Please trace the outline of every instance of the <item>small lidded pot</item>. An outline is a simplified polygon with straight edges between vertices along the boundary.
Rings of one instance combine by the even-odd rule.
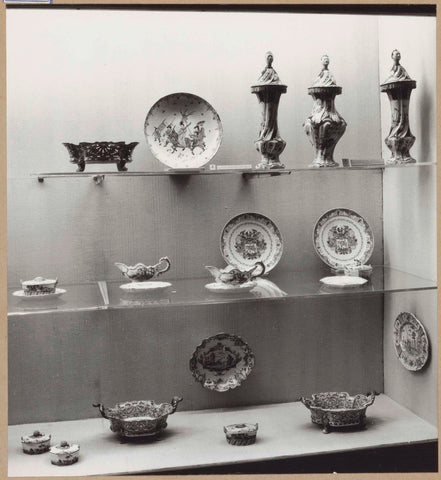
[[[39,276],[31,280],[21,281],[22,288],[25,295],[39,295],[55,293],[57,284],[59,279],[47,279],[43,277]]]
[[[239,446],[245,446],[249,445],[254,444],[256,440],[256,436],[258,428],[258,424],[247,424],[235,424],[224,426],[224,431],[226,435],[227,442],[232,445]]]
[[[49,451],[50,445],[51,435],[46,435],[36,430],[32,435],[28,435],[21,437],[23,452],[27,454],[40,454]]]
[[[76,444],[70,444],[66,441],[59,442],[61,443],[50,448],[51,460],[52,464],[60,466],[71,465],[77,462],[79,458],[79,453],[80,447]]]

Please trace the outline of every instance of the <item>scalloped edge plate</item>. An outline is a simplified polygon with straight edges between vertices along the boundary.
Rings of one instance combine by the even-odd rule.
[[[166,289],[172,286],[172,284],[168,282],[156,281],[147,281],[145,282],[133,282],[120,285],[120,288],[124,291],[129,293],[148,292],[158,291]]]
[[[245,293],[251,290],[256,287],[257,283],[254,281],[246,282],[240,285],[228,285],[217,282],[210,283],[205,285],[206,289],[213,293],[222,294],[228,294]]]

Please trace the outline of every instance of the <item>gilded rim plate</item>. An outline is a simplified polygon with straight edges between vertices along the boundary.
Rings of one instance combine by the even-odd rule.
[[[66,290],[60,288],[56,288],[55,292],[51,293],[47,293],[34,295],[26,295],[23,290],[13,291],[12,295],[21,299],[28,300],[39,300],[46,299],[44,300],[52,299],[56,298],[66,293]]]
[[[313,233],[313,241],[314,247],[318,255],[328,266],[336,268],[341,268],[359,263],[363,265],[368,261],[372,254],[374,247],[374,237],[371,229],[366,220],[353,210],[342,208],[336,208],[328,211],[322,215],[315,225]]]
[[[368,280],[364,278],[360,277],[340,275],[338,276],[331,276],[320,279],[320,282],[330,287],[339,288],[344,288],[357,287],[366,284]]]
[[[162,163],[173,169],[197,169],[209,162],[217,152],[222,141],[223,129],[219,116],[212,106],[202,98],[189,93],[176,93],[166,96],[157,101],[151,108],[147,115],[144,126],[145,137],[153,155]]]
[[[401,312],[397,317],[394,323],[394,332],[393,332],[395,351],[399,359],[405,368],[412,371],[417,371],[423,368],[427,361],[429,356],[429,340],[426,332],[422,324],[413,313],[405,312]]]
[[[248,376],[254,366],[255,361],[253,352],[247,344],[238,336],[226,333],[221,333],[204,340],[196,349],[190,361],[190,369],[195,379],[203,385],[206,389],[222,392],[238,387]]]
[[[244,293],[248,292],[254,288],[258,284],[254,281],[249,281],[239,285],[229,285],[218,282],[215,282],[204,285],[206,289],[213,293],[224,294],[233,294]]]
[[[225,226],[221,234],[220,243],[221,252],[223,257],[228,264],[243,269],[249,269],[259,261],[263,262],[267,272],[271,271],[277,264],[280,260],[283,250],[283,242],[281,234],[278,228],[269,218],[257,213],[243,213],[231,219]]]

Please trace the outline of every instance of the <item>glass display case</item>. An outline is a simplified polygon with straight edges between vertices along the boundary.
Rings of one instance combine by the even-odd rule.
[[[7,9],[8,89],[8,259],[9,476],[32,476],[154,473],[227,466],[240,473],[243,464],[433,443],[437,441],[436,164],[436,112],[427,105],[435,105],[435,16],[353,15],[301,13],[294,6],[288,11],[218,11],[142,9]],[[218,152],[201,168],[171,169],[156,160],[143,137],[152,104],[170,93],[187,91],[205,98],[222,120],[223,136]],[[222,233],[230,220],[249,211],[269,218],[279,228],[283,252],[272,270],[254,281],[253,288],[226,295],[206,288],[213,280],[204,266],[225,267]],[[319,280],[336,273],[318,257],[313,244],[313,229],[323,213],[337,208],[353,210],[366,220],[375,241],[369,260],[373,271],[366,284],[351,288],[329,288]],[[338,167],[308,168],[315,155],[301,125],[312,109],[308,94],[320,57],[328,52],[343,92],[336,102],[348,126],[333,155]],[[399,45],[406,67],[417,82],[409,113],[416,141],[411,151],[417,163],[387,166],[382,159],[389,155],[383,139],[391,121],[388,100],[380,96],[380,83],[390,70],[391,45]],[[261,113],[250,90],[264,58],[263,45],[273,50],[275,67],[288,88],[280,100],[278,124],[287,146],[279,156],[284,168],[255,168],[261,159],[255,148]],[[92,405],[111,405],[133,400],[167,401],[184,398],[157,440],[126,439],[122,442]],[[300,400],[318,392],[347,392],[352,395],[374,392],[375,400],[366,411],[365,428],[333,429],[324,436]],[[125,172],[101,164],[76,173],[62,144],[106,140],[139,141]],[[192,375],[192,357],[222,376],[244,359],[229,343],[205,351],[200,345],[222,332],[240,339],[253,353],[244,379],[223,391],[203,387]],[[412,312],[422,324],[430,346],[431,359],[418,371],[407,370],[396,354],[395,318],[402,312]],[[20,439],[36,430],[81,447],[79,460],[62,471],[44,455],[23,455]],[[171,268],[160,277],[169,287],[157,292],[130,293],[119,287],[128,283],[114,263],[151,265],[167,255]],[[20,282],[39,275],[57,279],[62,293],[55,298],[31,298],[20,294]],[[258,423],[256,443],[232,445],[226,441],[224,426]],[[200,117],[186,155],[198,154],[195,142],[204,122]],[[36,53],[24,47],[23,32],[35,41]],[[193,111],[180,111],[182,128]],[[42,80],[36,87],[28,78],[35,76]],[[356,52],[346,39],[353,38],[358,47]],[[28,105],[29,116],[23,118],[23,106]]]

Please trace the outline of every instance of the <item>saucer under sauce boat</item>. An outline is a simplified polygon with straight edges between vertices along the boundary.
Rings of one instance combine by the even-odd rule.
[[[364,278],[356,276],[340,275],[330,276],[320,279],[320,282],[329,287],[334,288],[350,288],[362,286],[368,282],[368,280]]]
[[[35,430],[32,435],[26,435],[21,438],[22,448],[24,453],[32,455],[44,453],[49,451],[50,445],[51,435],[46,435],[37,430]]]
[[[248,345],[238,336],[226,333],[221,333],[204,340],[195,350],[190,361],[190,369],[196,381],[200,382],[204,388],[221,392],[238,387],[250,374],[255,362],[254,354]]]
[[[256,441],[256,437],[258,428],[258,424],[243,423],[241,424],[235,424],[224,426],[224,431],[226,435],[227,442],[232,445],[237,446],[246,446],[254,444]]]
[[[256,213],[243,213],[231,219],[225,226],[222,231],[220,241],[220,248],[223,257],[228,264],[241,269],[248,269],[255,266],[256,262],[262,262],[265,267],[265,272],[270,272],[278,263],[282,255],[283,247],[283,242],[281,234],[277,226],[268,218],[263,215]]]
[[[114,407],[106,408],[101,404],[94,404],[93,406],[98,408],[102,416],[111,422],[110,429],[122,438],[141,437],[152,437],[160,434],[167,426],[167,417],[175,412],[179,403],[184,399],[180,397],[175,396],[170,403],[160,403],[158,404],[151,400],[147,400],[129,401],[116,404]]]
[[[148,113],[145,121],[144,130],[147,143],[152,153],[160,162],[173,169],[181,169],[185,170],[198,169],[210,161],[217,152],[222,140],[223,130],[219,116],[213,107],[206,101],[200,97],[189,93],[174,93],[161,98],[153,105]]]
[[[363,272],[362,277],[370,275],[371,267],[365,265],[373,253],[374,245],[374,238],[372,230],[364,218],[354,211],[346,208],[337,208],[328,211],[323,214],[317,222],[313,231],[313,242],[315,250],[322,261],[335,270],[343,270],[344,274],[359,273]]]
[[[323,393],[312,394],[311,398],[300,397],[301,402],[311,411],[311,421],[323,428],[323,433],[329,433],[331,427],[351,427],[358,426],[361,428],[365,428],[366,411],[367,407],[373,404],[375,399],[375,393],[371,393],[366,395],[358,394],[352,397],[346,392],[325,392]]]
[[[83,172],[86,164],[109,164],[116,163],[118,171],[127,171],[126,163],[132,162],[132,152],[139,142],[134,142],[127,144],[124,142],[114,142],[100,141],[98,142],[80,142],[80,144],[62,143],[67,148],[70,158],[70,162],[78,165],[77,172]]]

